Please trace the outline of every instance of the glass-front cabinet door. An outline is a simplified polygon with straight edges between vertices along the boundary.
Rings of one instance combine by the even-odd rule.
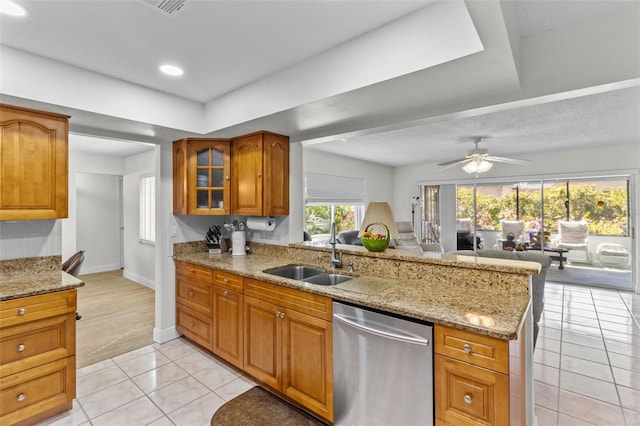
[[[230,214],[230,144],[228,140],[189,140],[188,152],[189,164],[188,170],[189,214],[213,215],[218,214]]]

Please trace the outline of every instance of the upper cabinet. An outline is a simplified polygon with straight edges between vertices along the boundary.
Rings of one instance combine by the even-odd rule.
[[[230,139],[215,139],[189,138],[173,141],[173,211],[175,215],[239,215],[256,216],[289,215],[289,137],[262,131]]]
[[[289,215],[289,137],[267,132],[257,132],[232,139],[232,214],[254,216]]]
[[[230,196],[230,174],[231,170],[230,149],[230,142],[226,139],[203,139],[187,138],[173,142],[173,180],[174,192],[173,196],[174,214],[179,215],[225,215],[231,213]]]
[[[25,220],[67,218],[68,214],[67,198],[68,188],[68,116],[1,104],[0,106],[0,220]]]

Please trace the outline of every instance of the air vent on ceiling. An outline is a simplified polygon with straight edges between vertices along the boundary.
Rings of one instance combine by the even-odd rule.
[[[177,14],[182,11],[185,4],[186,0],[144,0],[145,3],[149,5],[155,9],[160,11],[166,15],[173,16]]]

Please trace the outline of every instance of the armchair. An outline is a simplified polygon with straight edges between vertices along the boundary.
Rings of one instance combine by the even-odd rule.
[[[517,220],[515,221],[501,220],[501,232],[497,239],[497,244],[496,249],[503,249],[503,243],[508,240],[508,234],[512,234],[514,237],[514,246],[523,243],[526,239],[524,231],[525,227],[525,222]]]
[[[572,250],[581,250],[585,251],[586,261],[591,263],[591,254],[588,245],[588,225],[585,220],[577,221],[568,221],[560,220],[558,223],[558,232],[559,234],[556,242],[557,248],[564,248]]]

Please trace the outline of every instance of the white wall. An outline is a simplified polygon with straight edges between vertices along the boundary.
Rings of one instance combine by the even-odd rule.
[[[113,175],[77,172],[75,176],[76,198],[76,245],[79,250],[85,250],[85,258],[80,274],[88,274],[114,270],[121,268],[120,195],[120,176]]]
[[[11,221],[0,221],[0,260],[14,259],[30,257],[52,256],[61,254],[61,220],[15,220]]]
[[[303,151],[303,173],[312,172],[338,176],[355,177],[364,179],[365,183],[365,202],[368,203],[372,201],[384,201],[393,202],[393,168],[374,163],[336,155],[327,153],[309,148],[304,146]],[[396,208],[393,209],[394,217],[398,220],[405,220],[396,216]],[[301,204],[299,208],[304,207]]]
[[[129,279],[151,288],[155,288],[155,246],[141,243],[139,236],[140,226],[139,215],[140,211],[139,204],[139,183],[142,176],[154,175],[155,171],[155,151],[148,151],[137,155],[125,158],[124,162],[125,168],[123,179],[123,223],[125,231],[124,236],[124,266],[123,277]]]
[[[76,173],[89,173],[120,176],[124,174],[124,160],[120,158],[98,155],[93,155],[70,152],[68,167],[69,171],[68,188],[68,218],[62,220],[61,232],[62,248],[62,254],[63,260],[68,258],[82,248],[78,248],[77,239]]]

